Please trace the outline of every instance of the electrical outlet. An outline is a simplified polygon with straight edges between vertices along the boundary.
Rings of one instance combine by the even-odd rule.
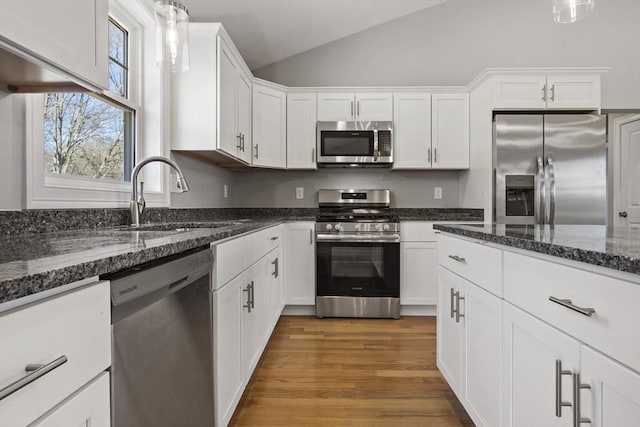
[[[442,189],[442,187],[434,187],[434,199],[442,199],[443,194]]]
[[[225,184],[223,186],[223,194],[224,198],[228,198],[228,186],[229,185]]]
[[[304,199],[304,188],[302,187],[296,187],[296,199]]]

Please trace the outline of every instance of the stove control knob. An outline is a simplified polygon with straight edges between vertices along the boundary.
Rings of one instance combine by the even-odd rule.
[[[337,231],[341,231],[343,228],[341,224],[336,224],[335,226],[335,230]]]
[[[375,230],[377,231],[381,231],[382,229],[382,225],[380,224],[375,224]]]
[[[333,226],[332,228],[332,224],[326,224],[326,230],[332,230]]]
[[[362,225],[358,223],[355,224],[355,229],[356,231],[360,231],[362,227]]]
[[[383,230],[386,231],[388,231],[390,228],[388,224],[384,224],[383,226]]]

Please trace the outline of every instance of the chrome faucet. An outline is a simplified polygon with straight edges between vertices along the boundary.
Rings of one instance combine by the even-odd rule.
[[[161,162],[166,164],[173,168],[177,174],[177,187],[180,193],[189,191],[189,186],[181,170],[175,161],[165,157],[159,156],[152,156],[142,160],[136,164],[132,171],[131,179],[132,189],[132,198],[130,204],[130,208],[131,226],[139,226],[140,222],[140,216],[143,213],[146,206],[146,202],[143,195],[144,182],[140,182],[140,194],[138,197],[137,181],[140,170],[147,164],[153,162]]]

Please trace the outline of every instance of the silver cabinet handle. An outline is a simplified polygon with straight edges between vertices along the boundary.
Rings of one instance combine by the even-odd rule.
[[[561,299],[550,295],[549,300],[562,306],[588,317],[590,317],[597,311],[593,308],[580,307],[573,304],[571,299]]]
[[[586,389],[591,389],[591,386],[588,384],[582,384],[580,378],[580,373],[573,373],[573,405],[574,409],[573,416],[573,427],[580,427],[581,424],[586,423],[591,423],[591,419],[581,417],[580,410],[581,412],[581,398],[580,394],[581,390]]]
[[[460,318],[465,317],[465,315],[460,313],[460,302],[461,300],[465,300],[465,297],[460,296],[460,292],[458,290],[456,293],[456,313],[455,311],[456,317],[456,323],[458,323],[460,322]]]
[[[431,163],[431,157],[432,159],[431,153],[431,149],[430,147],[427,151],[427,163]]]
[[[236,136],[237,142],[237,146],[236,146],[238,150],[241,150],[242,148],[241,138],[241,134],[239,134]]]
[[[542,96],[541,100],[544,101],[548,100],[546,99],[547,85],[545,84],[542,89]]]
[[[245,143],[244,134],[242,133],[240,133],[240,138],[241,146],[240,148],[244,153],[245,149]]]
[[[453,318],[455,317],[455,293],[453,288],[451,288],[450,291],[450,317]]]
[[[354,101],[351,101],[351,116],[353,119],[354,115]]]
[[[241,291],[248,293],[247,294],[247,298],[246,305],[243,305],[243,308],[247,308],[248,313],[251,313],[252,306],[251,305],[251,284],[248,284],[246,288]]]
[[[620,212],[618,213],[619,217],[626,218],[628,215],[629,214],[625,211]]]
[[[311,153],[311,161],[312,163],[315,162],[315,148],[312,148]]]
[[[28,364],[24,370],[30,373],[5,387],[0,390],[0,401],[5,398],[21,389],[67,362],[68,358],[64,355],[63,355],[49,363],[44,365],[38,364]]]
[[[438,162],[437,157],[437,148],[434,148],[433,151],[434,151],[433,156],[433,162],[436,163]]]
[[[572,406],[572,403],[562,401],[562,375],[572,375],[572,371],[562,369],[562,361],[557,358],[555,366],[555,391],[556,395],[555,408],[555,413],[556,417],[562,417],[562,407],[568,406]]]
[[[356,113],[359,118],[360,112],[360,107],[359,109],[360,103],[361,102],[357,101],[356,108],[357,109]]]
[[[454,260],[462,263],[466,263],[466,259],[462,257],[455,255],[449,255],[448,257]]]
[[[313,242],[313,230],[309,230],[309,242],[312,246]]]
[[[255,286],[254,281],[251,281],[251,294],[250,292],[251,298],[251,305],[252,309],[255,309]]]
[[[548,224],[554,224],[555,218],[555,206],[556,192],[555,173],[554,162],[551,156],[547,157],[548,173],[550,185],[549,204],[549,213]]]
[[[259,151],[258,144],[255,144],[254,147],[254,155],[255,159],[258,159],[259,157]]]
[[[279,276],[279,258],[277,258],[270,264],[274,265],[274,272],[271,274],[276,278],[280,277]]]
[[[551,95],[550,99],[552,102],[555,101],[555,85],[554,83],[551,87]]]
[[[275,237],[271,237],[270,240],[273,241],[278,240],[279,237],[277,236],[273,236]]]

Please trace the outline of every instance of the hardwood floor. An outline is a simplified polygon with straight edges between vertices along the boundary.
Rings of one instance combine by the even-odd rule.
[[[434,317],[406,317],[399,320],[365,319],[317,319],[313,317],[282,316],[231,421],[231,426],[470,426],[474,425],[436,367],[436,323]]]

